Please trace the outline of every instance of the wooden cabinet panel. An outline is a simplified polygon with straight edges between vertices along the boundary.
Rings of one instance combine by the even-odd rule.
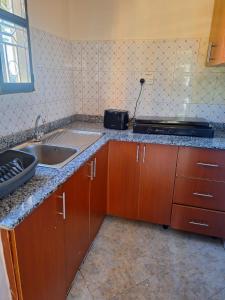
[[[221,212],[203,209],[184,206],[174,204],[172,212],[171,225],[173,228],[196,233],[224,238],[225,238],[225,213]]]
[[[175,176],[176,164],[177,159],[178,147],[173,146],[157,145],[142,145],[142,151],[140,183],[139,204],[139,219],[147,221],[154,223],[169,225],[170,223]]]
[[[209,66],[224,64],[225,62],[225,1],[223,0],[215,0],[215,3],[213,16],[211,28],[211,32],[209,42],[209,49],[208,60],[207,62]]]
[[[66,276],[67,288],[68,290],[82,261],[85,256],[90,244],[89,237],[89,204],[90,182],[89,176],[90,172],[90,168],[88,164],[87,164],[82,167],[63,185],[62,190],[65,194],[65,238],[65,252]]]
[[[192,206],[214,210],[225,211],[225,183],[205,180],[181,178],[177,178],[176,181],[175,186],[174,199],[174,203]]]
[[[118,142],[114,141],[109,143],[109,154],[108,177],[108,214],[131,219],[137,219],[138,215],[138,196],[139,174],[140,167],[139,163],[140,155],[140,145],[135,143],[125,142]]]
[[[106,214],[107,198],[107,185],[108,163],[108,145],[106,145],[98,151],[96,155],[93,159],[94,167],[93,172],[94,172],[93,176],[93,180],[91,181],[90,206],[90,236],[91,242],[95,237],[104,219]]]
[[[178,157],[177,172],[177,176],[195,178],[199,178],[212,180],[219,181],[225,181],[225,152],[221,150],[213,150],[196,148],[180,147]]]
[[[55,193],[50,197],[18,226],[16,228],[11,234],[12,237],[13,251],[19,293],[24,300],[48,300],[50,299],[61,300],[66,298],[65,277],[64,243],[64,229],[62,216],[58,214],[60,207],[59,193]]]

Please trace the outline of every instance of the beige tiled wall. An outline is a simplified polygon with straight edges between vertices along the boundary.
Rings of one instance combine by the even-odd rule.
[[[35,118],[41,113],[47,123],[48,122],[75,114],[73,74],[72,57],[72,47],[71,42],[40,30],[32,28],[31,31],[31,41],[33,62],[35,82],[35,92],[23,94],[0,95],[0,136],[4,136],[34,127]]]
[[[204,117],[212,121],[221,122],[225,122],[225,67],[213,68],[206,68],[205,63],[208,41],[205,39],[180,39],[176,40],[144,40],[112,41],[73,41],[73,64],[74,68],[75,100],[76,112],[87,114],[103,114],[104,110],[109,107],[114,108],[127,109],[132,113],[134,109],[136,99],[138,95],[140,86],[139,79],[143,77],[147,79],[143,92],[140,104],[138,108],[138,114],[145,115],[178,116]]]
[[[147,79],[138,110],[138,114],[150,115],[173,116],[179,115],[183,116],[204,117],[212,121],[225,122],[225,67],[209,68],[204,67],[207,48],[207,40],[190,39],[168,40],[87,41],[76,41],[72,42],[37,29],[32,28],[31,32],[35,82],[35,92],[24,94],[0,95],[0,136],[4,136],[9,134],[28,129],[33,127],[36,116],[41,113],[48,123],[52,121],[78,113],[95,115],[102,114],[106,108],[116,108],[127,109],[132,113],[134,109],[136,99],[138,95],[140,86],[139,80],[143,77]]]

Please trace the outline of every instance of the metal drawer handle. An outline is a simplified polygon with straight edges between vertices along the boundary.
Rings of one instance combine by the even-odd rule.
[[[136,162],[139,162],[139,153],[140,147],[141,146],[137,145],[136,159]]]
[[[95,157],[94,161],[94,165],[93,176],[95,179],[96,177],[97,173],[96,175],[97,171],[97,160]]]
[[[194,192],[193,195],[196,196],[208,198],[213,198],[214,196],[210,194],[206,194]]]
[[[207,56],[207,62],[210,63],[210,61],[214,61],[215,59],[211,57],[212,52],[212,48],[215,48],[216,46],[217,45],[212,42],[209,43],[209,44]]]
[[[146,146],[144,146],[143,153],[143,163],[145,163],[146,151]]]
[[[209,227],[209,225],[205,223],[200,223],[192,221],[190,221],[189,224],[203,227]]]
[[[90,165],[91,169],[90,171],[90,175],[88,176],[91,180],[92,182],[94,178],[94,161],[92,161],[87,165]]]
[[[219,168],[219,165],[217,164],[211,164],[207,163],[199,162],[196,164],[199,166],[208,167],[215,168]]]
[[[64,220],[66,220],[66,194],[64,191],[63,194],[59,196],[58,196],[61,200],[62,198],[63,204],[63,211],[60,213],[57,214],[62,215]]]

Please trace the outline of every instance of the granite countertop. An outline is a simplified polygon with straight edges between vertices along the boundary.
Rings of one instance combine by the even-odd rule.
[[[102,123],[76,122],[69,124],[68,128],[73,129],[85,130],[101,132],[105,133],[100,139],[61,169],[55,169],[43,167],[37,167],[35,176],[26,184],[20,188],[11,195],[0,201],[0,228],[6,229],[10,230],[14,228],[39,205],[53,192],[63,183],[106,143],[110,140],[137,142],[148,143],[173,145],[182,146],[199,147],[211,149],[225,149],[225,131],[216,131],[213,139],[204,138],[184,137],[172,136],[135,134],[130,130],[123,131],[109,130],[104,129]]]

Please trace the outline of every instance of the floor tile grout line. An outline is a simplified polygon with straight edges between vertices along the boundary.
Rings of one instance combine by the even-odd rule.
[[[94,297],[89,286],[85,277],[80,268],[79,267],[79,271],[84,282],[85,286],[90,294],[92,298],[92,300],[94,300]]]
[[[209,297],[208,300],[213,300],[213,296],[214,298],[215,296],[220,294],[221,292],[225,291],[225,287],[221,289],[214,294]]]

